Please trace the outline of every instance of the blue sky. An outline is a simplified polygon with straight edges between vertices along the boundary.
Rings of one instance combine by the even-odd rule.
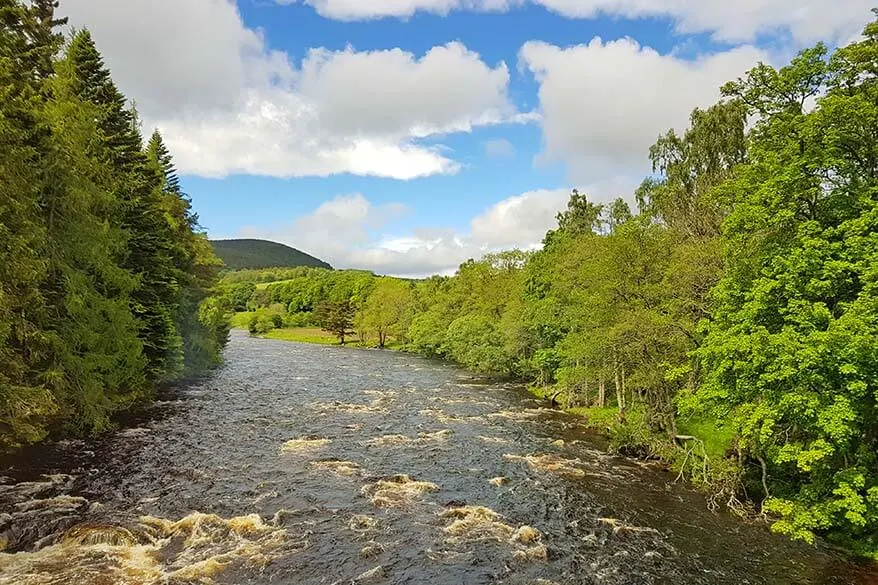
[[[415,275],[452,272],[460,262],[498,248],[536,246],[574,186],[600,201],[626,197],[649,171],[647,150],[660,131],[684,128],[690,109],[715,102],[721,82],[738,77],[759,60],[781,64],[799,49],[822,39],[833,45],[851,41],[870,18],[871,0],[741,0],[735,3],[699,0],[237,0],[62,0],[61,9],[75,25],[91,29],[120,87],[136,101],[147,132],[157,126],[166,136],[202,224],[213,238],[262,237],[287,243],[328,260],[335,266],[365,268],[388,274]]]

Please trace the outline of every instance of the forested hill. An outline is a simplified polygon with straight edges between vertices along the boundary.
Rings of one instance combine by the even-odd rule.
[[[222,259],[228,269],[234,270],[279,267],[290,267],[307,266],[327,268],[332,268],[329,264],[300,250],[275,242],[257,239],[231,239],[227,240],[211,240],[216,255]]]

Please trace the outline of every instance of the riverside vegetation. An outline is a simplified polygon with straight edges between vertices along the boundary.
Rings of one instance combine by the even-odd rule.
[[[196,375],[217,363],[228,336],[227,313],[209,293],[221,267],[183,192],[170,155],[157,131],[144,145],[136,112],[116,87],[88,31],[74,31],[66,42],[59,30],[66,23],[54,17],[55,0],[0,0],[0,217],[0,452],[42,439],[52,432],[69,435],[96,432],[109,427],[113,413],[149,398],[156,386]]]
[[[860,40],[831,52],[821,44],[804,51],[779,70],[760,63],[742,78],[724,85],[720,103],[693,111],[688,130],[661,135],[649,152],[654,172],[636,191],[637,213],[620,198],[610,205],[597,205],[575,191],[539,251],[505,251],[464,263],[454,276],[411,281],[375,276],[367,272],[302,268],[230,273],[219,286],[218,303],[237,309],[236,324],[262,336],[278,328],[321,326],[339,339],[451,359],[475,371],[527,380],[536,391],[582,413],[611,437],[614,447],[630,455],[661,458],[711,494],[710,503],[770,519],[774,531],[811,542],[816,534],[857,553],[878,558],[878,96],[878,23],[872,22]],[[282,329],[293,340],[301,330]]]

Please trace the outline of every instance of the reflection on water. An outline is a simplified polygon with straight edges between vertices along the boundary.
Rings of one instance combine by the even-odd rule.
[[[673,482],[674,476],[605,454],[600,441],[586,432],[576,418],[547,408],[516,386],[480,380],[451,366],[396,353],[292,344],[235,335],[227,352],[227,364],[204,383],[177,388],[115,435],[93,443],[71,441],[30,449],[0,467],[0,585],[270,584],[427,583],[436,585],[498,583],[538,585],[596,584],[865,584],[878,582],[875,568],[859,567],[830,551],[787,541],[760,527],[708,512],[701,495]]]

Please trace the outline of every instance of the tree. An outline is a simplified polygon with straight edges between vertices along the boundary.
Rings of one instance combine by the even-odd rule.
[[[557,230],[549,230],[544,239],[544,245],[548,245],[559,231],[572,236],[583,234],[597,233],[601,229],[602,223],[601,216],[604,209],[603,205],[589,202],[585,194],[581,194],[577,189],[573,189],[565,211],[559,212],[556,217],[558,224]]]
[[[47,162],[45,154],[50,133],[40,118],[42,88],[28,55],[30,43],[25,26],[28,16],[25,7],[14,0],[0,0],[0,145],[0,231],[0,333],[0,429],[0,449],[38,440],[45,436],[47,421],[57,413],[58,403],[41,378],[47,345],[44,328],[50,310],[40,288],[47,274],[45,224],[41,206]]]
[[[726,273],[713,294],[717,303],[701,354],[709,374],[697,397],[700,404],[735,425],[741,448],[753,466],[753,481],[764,494],[764,510],[779,516],[774,529],[810,541],[815,531],[828,532],[831,537],[856,541],[866,550],[878,547],[878,413],[876,409],[878,354],[874,353],[878,336],[878,239],[878,157],[876,152],[878,23],[868,25],[864,40],[841,49],[827,62],[822,45],[802,52],[787,66],[777,70],[760,64],[744,78],[727,85],[723,92],[745,104],[751,114],[760,116],[753,131],[747,162],[723,191],[735,205],[724,227]],[[806,102],[816,97],[816,109],[806,110]]]
[[[75,34],[67,51],[67,59],[73,72],[72,91],[76,97],[96,107],[100,140],[93,141],[90,155],[110,166],[115,171],[108,176],[94,179],[105,181],[105,188],[123,202],[118,220],[129,235],[127,250],[121,261],[123,266],[138,277],[139,282],[132,294],[132,307],[139,324],[139,334],[148,362],[147,369],[148,379],[154,383],[177,378],[184,371],[183,340],[176,322],[179,312],[180,294],[179,271],[175,265],[176,256],[172,228],[166,216],[163,179],[149,163],[134,113],[126,107],[125,97],[115,86],[89,32],[84,30]]]
[[[379,348],[384,348],[389,335],[393,335],[398,338],[404,335],[406,331],[413,298],[411,288],[409,284],[398,279],[385,277],[378,280],[375,287],[362,309],[362,324],[366,330],[374,332],[377,338]]]
[[[338,301],[325,300],[318,304],[315,310],[315,316],[322,329],[333,334],[338,338],[341,345],[344,345],[346,337],[354,334],[353,326],[354,318],[356,314],[356,308],[348,299]]]
[[[197,216],[191,212],[191,201],[182,191],[173,161],[160,133],[157,129],[152,135],[146,147],[147,166],[154,172],[162,192],[161,205],[168,228],[168,238],[175,268],[175,279],[179,285],[179,295],[175,322],[176,328],[183,340],[182,357],[185,374],[201,371],[216,363],[221,345],[228,334],[227,328],[220,322],[213,321],[205,322],[199,317],[204,315],[199,309],[200,304],[209,296],[211,286],[215,283],[222,264],[199,225]]]
[[[747,142],[745,131],[748,111],[740,99],[730,98],[705,110],[695,108],[690,116],[690,127],[680,137],[671,129],[650,148],[650,159],[654,170],[661,173],[661,179],[647,179],[638,191],[637,198],[642,212],[660,221],[676,232],[690,239],[701,240],[718,236],[721,224],[729,209],[729,204],[714,196],[714,188],[732,176],[734,169],[746,160]]]

